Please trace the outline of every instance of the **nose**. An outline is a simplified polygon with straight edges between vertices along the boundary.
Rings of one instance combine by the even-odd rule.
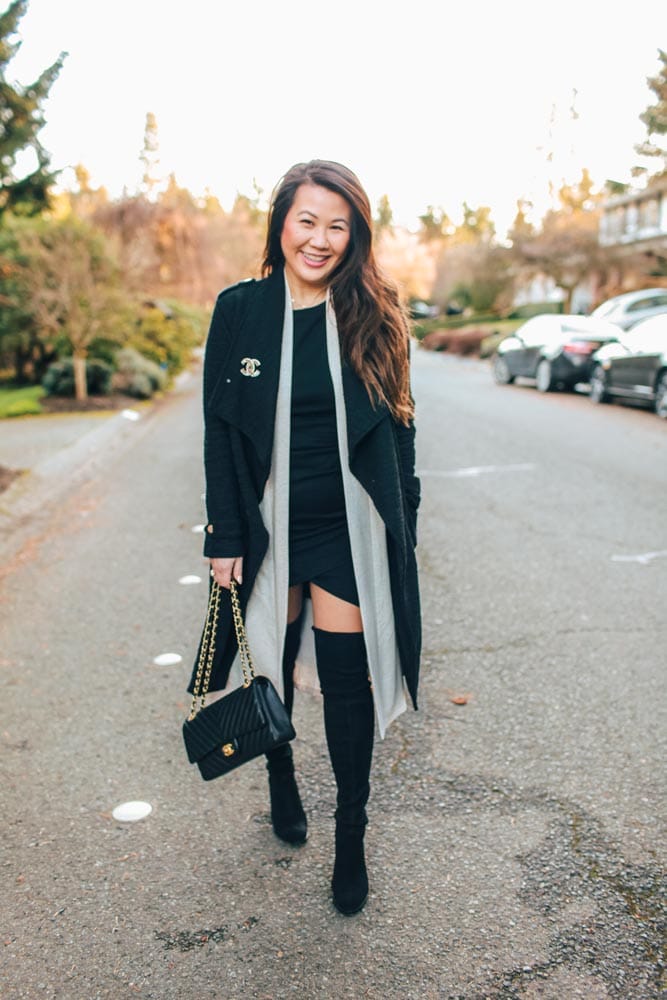
[[[328,239],[325,227],[318,227],[311,232],[310,244],[315,248],[324,249],[328,248]]]

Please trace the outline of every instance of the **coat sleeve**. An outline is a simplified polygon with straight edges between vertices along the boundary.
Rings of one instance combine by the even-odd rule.
[[[217,415],[212,405],[225,362],[231,350],[235,337],[236,318],[232,297],[223,292],[218,298],[213,314],[205,350],[203,388],[204,428],[204,463],[206,486],[206,506],[208,523],[205,530],[204,555],[209,558],[238,557],[244,555],[244,549],[239,489],[232,456],[229,425]]]
[[[417,513],[421,498],[421,486],[419,478],[415,474],[415,425],[412,418],[408,425],[396,422],[394,424],[401,479],[408,509],[408,521],[414,546],[417,541]]]

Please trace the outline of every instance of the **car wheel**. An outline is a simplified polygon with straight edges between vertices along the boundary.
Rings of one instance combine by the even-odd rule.
[[[658,381],[656,392],[655,407],[657,415],[663,419],[667,419],[667,372],[663,372]]]
[[[492,366],[493,376],[496,383],[502,385],[510,384],[514,381],[514,377],[510,372],[509,367],[505,359],[501,356],[495,355]]]
[[[611,401],[607,389],[607,384],[604,369],[598,364],[593,371],[590,380],[590,397],[593,402],[597,404],[605,403]]]
[[[538,364],[536,371],[537,390],[544,393],[551,391],[554,386],[551,363],[546,359],[542,359]]]

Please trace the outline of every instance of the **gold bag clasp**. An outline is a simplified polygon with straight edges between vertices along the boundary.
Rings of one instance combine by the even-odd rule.
[[[230,757],[235,753],[235,749],[232,743],[227,743],[222,746],[222,752],[225,757]]]

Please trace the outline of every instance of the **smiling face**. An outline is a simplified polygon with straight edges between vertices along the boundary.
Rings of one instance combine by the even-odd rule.
[[[306,183],[297,189],[293,202],[286,216],[281,235],[281,248],[284,256],[286,276],[293,296],[297,299],[311,299],[316,291],[325,292],[332,275],[343,259],[349,245],[351,224],[351,207],[341,195],[322,186]]]

